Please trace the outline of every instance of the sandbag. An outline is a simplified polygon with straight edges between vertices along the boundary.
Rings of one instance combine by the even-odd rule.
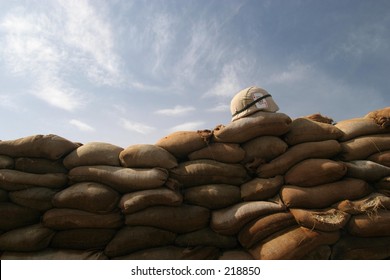
[[[178,181],[185,188],[193,186],[211,184],[221,184],[240,185],[248,180],[248,175],[245,169],[242,165],[238,164],[231,164],[223,163],[212,160],[196,160],[192,161],[188,161],[180,163],[178,167],[170,170],[170,177]]]
[[[52,208],[53,208],[52,199],[59,190],[40,187],[33,187],[26,189],[17,191],[9,192],[9,199],[14,203],[25,207],[34,209],[39,211],[44,212]]]
[[[141,169],[134,169],[121,167],[107,166],[101,165],[99,166],[84,166],[76,167],[70,170],[68,175],[70,180],[73,182],[95,182],[105,184],[111,187],[121,193],[126,193],[134,191],[157,188],[163,186],[168,178],[168,174],[167,170],[161,168]]]
[[[89,250],[104,249],[105,247],[115,235],[116,230],[112,229],[73,229],[67,230],[57,231],[51,241],[50,247],[55,248],[69,249],[82,250]]]
[[[335,126],[331,124],[324,123],[311,120],[307,118],[297,118],[292,121],[291,125],[289,130],[284,137],[284,141],[291,146],[294,145],[307,142],[312,142],[330,140],[334,140],[338,139],[343,135],[342,131]]]
[[[159,206],[149,207],[140,211],[125,216],[125,224],[131,226],[151,226],[163,229],[177,233],[184,233],[194,231],[206,227],[208,224],[210,215],[210,211],[203,207],[183,204],[177,207]]]
[[[224,251],[218,259],[219,260],[254,260],[252,256],[247,252],[243,250],[226,250],[228,251]]]
[[[375,213],[371,215],[364,214],[356,215],[352,216],[348,224],[347,229],[350,234],[355,236],[362,237],[373,237],[390,236],[390,211],[386,210],[380,210]]]
[[[70,229],[91,228],[114,229],[121,227],[123,223],[122,217],[119,212],[115,212],[106,214],[97,214],[80,210],[72,209],[54,208],[44,213],[42,220],[43,225],[49,228],[57,230],[66,230]]]
[[[370,182],[375,182],[385,177],[390,176],[390,168],[374,162],[366,160],[356,160],[352,161],[343,163],[347,166],[347,176],[349,177],[361,179]]]
[[[78,147],[79,145],[57,135],[50,134],[48,135],[35,135],[21,138],[14,140],[0,141],[0,154],[9,156],[14,157],[29,157],[44,158],[52,160],[56,160],[63,157]]]
[[[368,156],[368,160],[372,161],[385,166],[390,167],[390,150],[382,152],[379,152],[374,154],[369,157]]]
[[[265,200],[274,196],[278,193],[281,187],[283,186],[284,182],[283,176],[278,175],[277,177],[265,179],[263,178],[255,178],[250,181],[245,183],[241,185],[240,190],[241,188],[241,196],[242,200],[247,201]]]
[[[210,227],[216,232],[222,234],[229,235],[233,235],[238,233],[244,225],[254,219],[264,215],[268,215],[277,212],[281,212],[286,208],[282,205],[271,202],[265,201],[254,201],[252,202],[244,202],[222,209],[213,211],[211,217]]]
[[[330,245],[336,243],[340,236],[339,231],[329,232],[324,232],[308,229],[304,227],[295,226],[277,233],[276,233],[253,247],[249,251],[255,259],[264,260],[299,260],[304,258],[305,256],[316,248],[322,245]]]
[[[15,161],[15,169],[19,171],[30,173],[40,174],[55,173],[67,173],[68,171],[62,163],[62,159],[56,160],[51,160],[40,158],[31,158],[24,157],[20,158],[16,158]]]
[[[245,155],[245,151],[241,148],[239,144],[229,143],[210,143],[206,147],[199,150],[193,152],[188,155],[189,160],[207,159],[211,159],[217,161],[225,163],[238,163],[243,160]]]
[[[159,188],[155,189],[147,190],[140,191],[124,194],[120,200],[119,205],[123,214],[130,214],[146,208],[152,206],[157,206],[161,205],[168,206],[178,206],[182,204],[183,198],[179,192],[165,188]]]
[[[340,143],[341,147],[340,159],[344,161],[349,161],[366,159],[370,156],[376,153],[385,151],[390,150],[390,134],[389,133],[385,134],[378,134],[358,137],[354,139],[344,142]]]
[[[328,209],[322,209],[314,210],[304,209],[290,208],[290,211],[299,225],[310,229],[328,232],[329,231],[337,231],[341,229],[346,225],[350,218],[350,214],[332,208]]]
[[[177,160],[173,155],[166,150],[160,147],[155,145],[145,144],[136,144],[128,147],[119,153],[119,159],[122,166],[132,168],[148,168],[159,167],[169,169],[176,167],[178,165]]]
[[[368,183],[362,180],[351,178],[346,178],[346,179],[332,183],[311,187],[310,188],[287,185],[283,186],[280,193],[281,198],[286,206],[290,208],[307,208],[311,209],[326,208],[339,201],[348,199],[353,200],[361,198],[369,194],[372,190]]]
[[[218,209],[227,207],[237,203],[241,201],[240,192],[240,188],[236,186],[224,184],[213,184],[209,185],[205,185],[192,187],[183,189],[183,194],[184,200],[187,204],[191,204],[201,206],[210,209]]]
[[[321,245],[313,250],[303,257],[302,256],[302,260],[329,260],[330,256],[331,256],[332,250],[330,246],[328,245]]]
[[[389,128],[390,126],[390,107],[384,107],[386,108],[376,110],[371,112],[364,116],[364,118],[372,119],[379,125],[384,128]]]
[[[291,122],[290,117],[283,113],[273,113],[260,111],[250,115],[232,122],[225,126],[221,125],[216,127],[213,131],[213,140],[217,142],[230,143],[243,143],[260,136],[279,136],[285,134],[289,130]]]
[[[8,196],[8,192],[2,189],[0,189],[0,202],[5,202],[9,200]]]
[[[293,216],[290,212],[281,212],[263,216],[256,219],[244,226],[240,231],[238,235],[238,239],[241,245],[245,248],[250,248],[257,243],[263,240],[269,236],[284,229],[297,224]]]
[[[49,245],[53,236],[54,236],[55,231],[42,226],[41,224],[36,224],[30,226],[14,229],[6,232],[0,235],[0,251],[15,251],[24,252],[39,251],[47,248]]]
[[[0,205],[0,230],[9,230],[38,223],[40,219],[40,215],[39,211],[29,208],[24,207],[8,202],[2,202]]]
[[[228,236],[216,233],[208,227],[203,229],[192,232],[179,235],[177,237],[175,240],[175,245],[183,247],[207,246],[211,246],[220,248],[229,249],[237,247],[238,243],[236,237],[232,236]]]
[[[372,193],[358,200],[344,200],[337,203],[332,206],[336,208],[341,211],[354,215],[361,214],[374,215],[380,209],[385,209],[390,210],[390,197],[379,193]]]
[[[377,124],[373,119],[359,118],[355,118],[353,119],[345,120],[338,122],[335,126],[340,129],[343,133],[342,137],[339,138],[339,141],[347,141],[357,137],[369,135],[386,133],[390,133],[390,128],[384,128]]]
[[[273,177],[277,175],[282,175],[286,173],[291,167],[300,162],[306,159],[313,158],[323,158],[328,159],[333,157],[340,152],[340,144],[335,140],[325,140],[327,141],[314,142],[310,142],[298,144],[290,148],[283,154],[268,163],[261,165],[257,168],[257,175],[261,178],[268,178]]]
[[[77,209],[97,213],[107,213],[113,211],[117,206],[119,199],[119,195],[116,191],[109,187],[103,184],[92,182],[81,182],[73,185],[57,193],[54,197],[52,201],[53,205],[58,208],[66,208]]]
[[[182,158],[186,158],[190,153],[206,147],[209,140],[211,136],[211,131],[203,130],[205,131],[180,131],[174,132],[156,142],[155,145],[160,147],[166,150],[177,158],[181,159]]]
[[[14,159],[8,156],[4,155],[0,155],[0,169],[13,169],[14,167]]]
[[[375,187],[376,191],[380,193],[390,197],[390,176],[389,176],[382,179],[376,183],[375,182]]]
[[[285,183],[287,184],[299,186],[304,187],[309,187],[323,184],[330,183],[340,180],[347,172],[347,167],[344,163],[331,160],[327,159],[307,159],[293,166],[285,175]]]
[[[102,251],[88,250],[74,250],[54,249],[50,248],[48,249],[36,252],[25,253],[19,252],[4,252],[0,257],[0,259],[5,260],[106,260],[109,258],[104,255]]]
[[[333,124],[334,122],[335,121],[331,118],[327,116],[325,116],[320,113],[315,113],[313,114],[307,115],[302,118],[304,118],[321,123],[329,124]]]

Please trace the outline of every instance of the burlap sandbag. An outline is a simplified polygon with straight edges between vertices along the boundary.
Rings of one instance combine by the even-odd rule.
[[[38,158],[33,158],[21,157],[23,158],[19,158],[15,159],[15,169],[23,172],[40,174],[55,173],[67,173],[68,171],[63,164],[61,159],[59,160],[54,160],[56,161],[46,159]]]
[[[135,168],[146,168],[159,167],[169,169],[176,167],[178,165],[177,160],[173,155],[166,150],[160,147],[155,145],[145,144],[136,144],[128,147],[121,152],[120,151],[119,158],[122,166],[126,167]]]
[[[24,252],[39,251],[47,248],[49,245],[53,236],[54,236],[55,231],[42,226],[41,224],[36,224],[30,226],[19,228],[3,233],[0,237],[0,251],[15,251]]]
[[[333,157],[340,152],[340,144],[335,140],[325,140],[327,141],[314,142],[310,142],[298,144],[290,148],[283,154],[268,163],[261,165],[257,168],[257,175],[261,178],[268,178],[273,177],[277,175],[282,175],[286,173],[291,167],[300,162],[306,159],[313,158],[323,158],[328,159]]]
[[[65,157],[63,162],[66,168],[71,169],[78,166],[105,165],[114,166],[120,166],[119,153],[124,150],[121,147],[107,143],[101,142],[89,142],[79,147],[75,150]]]
[[[254,258],[247,252],[243,250],[226,250],[228,251],[224,251],[218,259],[219,260],[254,260]]]
[[[340,233],[338,231],[330,232],[315,231],[304,227],[295,226],[279,232],[278,232],[249,249],[249,251],[255,259],[262,260],[299,260],[301,259],[316,248],[322,245],[328,245],[336,243],[340,237]]]
[[[327,116],[325,116],[320,113],[315,113],[313,114],[307,115],[302,118],[304,118],[321,123],[328,124],[333,124],[334,122],[335,121],[331,118]]]
[[[238,235],[238,239],[241,245],[245,248],[250,248],[257,243],[263,240],[269,236],[286,228],[297,224],[293,216],[290,212],[281,212],[263,216],[254,220],[243,227],[240,231]]]
[[[0,205],[0,230],[10,230],[16,228],[34,224],[39,223],[40,215],[39,211],[29,208],[20,206],[12,203],[6,202],[2,202]]]
[[[303,226],[310,229],[328,232],[329,231],[337,231],[341,229],[346,225],[350,218],[350,214],[346,213],[342,211],[331,208],[327,209],[322,209],[314,210],[304,209],[290,208],[290,211],[299,225]]]
[[[168,178],[168,170],[160,168],[142,169],[134,169],[121,167],[107,166],[101,165],[99,166],[82,166],[73,168],[69,172],[69,179],[73,182],[95,182],[105,184],[113,188],[120,193],[126,193],[139,190],[151,189],[160,187],[164,185]]]
[[[0,189],[0,202],[5,202],[9,200],[8,196],[8,192],[2,189]]]
[[[374,154],[369,157],[368,156],[368,160],[372,161],[385,166],[390,167],[390,150],[382,152],[379,152]]]
[[[362,238],[362,237],[345,236],[340,239],[332,248],[332,252],[331,257],[332,260],[379,260],[388,259],[390,256],[390,237],[371,237],[373,238],[366,237]]]
[[[205,185],[192,187],[184,189],[183,192],[184,200],[186,203],[200,206],[205,207],[209,209],[218,209],[227,207],[237,203],[241,201],[240,192],[240,188],[236,186],[224,184],[213,184],[209,185]]]
[[[239,144],[229,143],[210,143],[206,147],[199,150],[193,152],[188,155],[189,160],[207,159],[211,159],[217,161],[225,163],[238,163],[242,161],[245,155],[245,151],[241,148]]]
[[[280,194],[285,205],[290,208],[309,208],[311,209],[326,208],[339,201],[348,199],[353,200],[361,198],[369,194],[372,190],[368,183],[362,180],[351,178],[347,178],[343,180],[331,183],[308,188],[289,185],[282,187]]]
[[[13,169],[14,167],[14,159],[8,156],[4,155],[0,155],[0,169]]]
[[[375,182],[385,177],[390,176],[390,167],[384,166],[380,164],[371,161],[365,160],[356,160],[352,161],[343,163],[348,167],[347,176],[349,177],[361,179],[370,182]]]
[[[102,251],[88,250],[74,250],[54,249],[50,248],[48,249],[36,252],[27,253],[15,252],[4,252],[0,257],[0,259],[5,260],[106,260],[109,258],[104,255]]]
[[[332,124],[328,124],[315,121],[305,118],[298,118],[293,120],[291,124],[290,129],[284,137],[284,141],[291,146],[301,143],[310,142],[322,141],[335,139],[339,139],[342,135],[342,131]]]
[[[277,212],[281,212],[286,208],[281,204],[277,204],[272,202],[264,201],[254,201],[252,202],[244,202],[222,209],[213,211],[211,217],[210,227],[216,232],[222,234],[229,235],[233,235],[238,233],[244,225],[258,217],[271,214]]]
[[[125,224],[131,226],[151,226],[159,228],[178,233],[184,233],[194,231],[206,227],[208,224],[210,216],[210,211],[203,207],[183,204],[179,207],[159,206],[149,207],[140,211],[125,216]]]
[[[119,199],[119,195],[116,191],[109,187],[103,184],[92,182],[81,182],[73,185],[57,193],[54,197],[52,201],[53,205],[58,208],[66,208],[77,209],[97,213],[107,213],[113,211],[117,206]]]
[[[157,141],[155,145],[160,147],[166,150],[176,157],[180,159],[182,158],[186,158],[188,154],[203,148],[207,146],[207,144],[210,139],[211,135],[211,131],[203,130],[205,131],[180,131],[174,132],[163,138]]]
[[[173,243],[176,237],[176,234],[172,232],[152,227],[140,226],[134,226],[132,227],[125,227],[118,231],[113,239],[109,243],[105,248],[104,253],[109,257],[116,257],[126,255],[136,251],[156,247],[169,245]]]
[[[34,187],[23,190],[15,191],[9,193],[9,197],[12,202],[19,205],[37,210],[41,212],[44,212],[52,208],[53,208],[52,199],[59,190],[40,187]]]
[[[146,208],[152,206],[157,206],[161,205],[168,206],[178,206],[182,204],[183,198],[181,194],[177,191],[172,190],[165,188],[159,188],[155,189],[138,191],[130,193],[124,194],[120,200],[119,205],[123,214],[130,214]]]
[[[376,183],[375,182],[375,187],[376,191],[380,193],[390,197],[390,176],[382,179]]]
[[[31,186],[35,186],[51,188],[62,188],[67,184],[68,180],[67,175],[62,173],[35,174],[18,171],[16,170],[2,169],[0,172],[0,187],[6,190],[10,191],[15,190],[24,189],[26,185]]]
[[[390,210],[390,197],[379,193],[372,193],[358,200],[344,200],[337,203],[332,206],[342,211],[353,215],[362,214],[373,215],[380,209],[385,209]]]
[[[192,161],[181,162],[178,167],[170,170],[170,176],[181,184],[183,188],[201,185],[212,184],[221,184],[240,185],[249,179],[248,175],[244,167],[239,164],[229,164],[211,160],[196,160]]]
[[[175,240],[175,245],[183,247],[208,246],[211,246],[220,248],[229,249],[237,247],[238,243],[236,237],[232,236],[228,236],[216,233],[208,227],[197,231],[196,231],[179,235],[177,237]]]
[[[373,119],[359,118],[350,119],[338,122],[335,126],[343,132],[343,136],[339,138],[339,141],[347,141],[357,137],[369,135],[386,133],[390,133],[390,128],[384,128],[377,124]]]
[[[389,128],[390,126],[390,107],[385,107],[385,108],[373,111],[364,116],[364,118],[372,119],[379,125],[384,128]]]
[[[385,151],[390,150],[390,134],[377,134],[375,135],[363,136],[341,143],[341,150],[340,159],[344,161],[348,161],[366,159],[370,156],[376,153]]]
[[[79,145],[57,135],[50,134],[48,135],[37,135],[16,139],[17,140],[0,141],[0,154],[5,155],[13,157],[29,157],[44,158],[52,160],[56,160],[66,155],[78,147]]]
[[[55,208],[48,211],[43,215],[42,220],[43,225],[49,228],[57,230],[66,230],[70,229],[91,228],[114,229],[121,227],[123,224],[123,219],[119,212],[115,212],[106,214],[97,214],[80,210],[72,209]]]
[[[52,239],[50,247],[54,248],[71,249],[81,250],[102,249],[109,243],[116,233],[116,230],[112,229],[73,229],[69,230],[57,231]]]
[[[347,167],[344,163],[331,160],[327,159],[307,159],[293,166],[285,175],[285,183],[287,184],[305,187],[309,187],[323,184],[330,183],[340,180],[347,172]]]
[[[332,250],[330,246],[328,245],[321,245],[313,250],[303,257],[302,256],[302,260],[329,260],[330,256],[331,256]]]
[[[291,122],[290,117],[283,113],[273,113],[260,111],[244,118],[239,119],[224,126],[217,126],[213,131],[213,138],[216,142],[233,143],[243,143],[260,136],[279,136],[285,134],[289,130]]]
[[[355,215],[351,217],[347,227],[349,234],[360,237],[373,237],[390,236],[390,211],[386,210],[381,210],[381,209],[376,212],[370,215],[366,214]]]
[[[275,177],[266,179],[262,178],[255,178],[250,181],[245,183],[241,185],[240,190],[241,188],[241,196],[242,200],[247,201],[265,200],[274,196],[279,192],[280,188],[284,185],[284,181],[283,176],[280,175]]]

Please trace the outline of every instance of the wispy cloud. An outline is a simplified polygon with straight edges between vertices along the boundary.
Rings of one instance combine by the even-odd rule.
[[[131,131],[146,135],[156,130],[155,129],[155,128],[146,124],[141,123],[137,122],[133,122],[122,118],[120,122],[121,122],[121,126],[125,129],[129,131]]]
[[[180,116],[188,114],[188,113],[196,110],[194,107],[190,106],[184,106],[178,105],[173,108],[157,110],[155,113],[160,115],[173,116]]]
[[[202,126],[206,123],[202,121],[195,121],[193,122],[188,122],[178,125],[175,126],[170,128],[169,130],[170,132],[181,131],[189,131],[201,129],[205,129]]]
[[[309,73],[312,68],[310,65],[295,61],[293,61],[288,65],[287,70],[286,70],[272,74],[268,80],[268,83],[280,84],[296,82],[300,81],[308,77]]]
[[[218,104],[214,107],[206,110],[209,112],[229,112],[230,110],[230,106],[229,104],[221,103],[219,104]]]
[[[81,121],[74,119],[73,119],[69,121],[69,123],[77,128],[81,131],[87,131],[85,132],[94,131],[96,130],[91,126]]]

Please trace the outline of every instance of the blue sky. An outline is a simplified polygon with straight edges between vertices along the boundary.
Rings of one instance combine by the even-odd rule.
[[[230,123],[230,100],[241,89],[254,85],[264,88],[270,92],[282,112],[294,118],[318,112],[331,117],[336,121],[364,116],[368,111],[390,106],[390,0],[330,0],[217,1],[207,0],[186,1],[152,0],[145,1],[135,0],[90,1],[78,0],[38,0],[22,1],[0,0],[0,139],[7,140],[37,134],[56,134],[77,142],[103,141],[124,147],[135,144],[151,144],[174,131],[184,130],[213,129],[216,125]]]

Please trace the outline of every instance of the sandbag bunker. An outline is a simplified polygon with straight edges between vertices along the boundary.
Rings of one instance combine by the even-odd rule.
[[[255,86],[240,92],[232,101],[232,122],[212,130],[196,131],[179,131],[162,138],[153,145],[140,144],[122,148],[108,143],[94,142],[83,144],[75,143],[56,135],[35,135],[13,140],[0,141],[0,259],[126,259],[131,260],[170,259],[218,259],[222,260],[279,259],[390,259],[390,107],[370,113],[365,116],[333,124],[332,120],[317,114],[292,120],[286,114],[275,112],[279,109],[266,91]]]

